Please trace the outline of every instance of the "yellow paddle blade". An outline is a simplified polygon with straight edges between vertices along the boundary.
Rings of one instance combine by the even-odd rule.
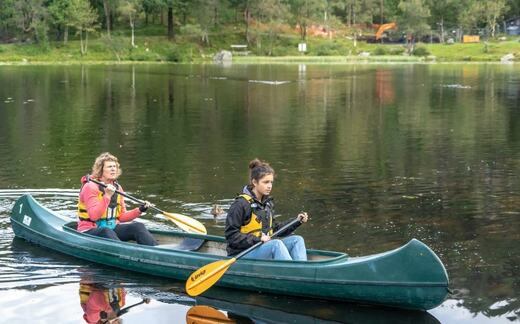
[[[166,212],[162,212],[164,216],[173,222],[180,228],[185,231],[190,233],[203,234],[207,234],[207,231],[204,225],[200,222],[193,218],[180,214]]]
[[[197,296],[204,292],[216,283],[223,275],[227,270],[236,260],[234,257],[230,259],[217,261],[206,265],[200,268],[191,274],[186,283],[186,292],[191,296]]]
[[[186,324],[231,324],[236,323],[236,321],[230,319],[223,313],[217,310],[212,307],[203,305],[196,305],[189,309],[186,315]]]

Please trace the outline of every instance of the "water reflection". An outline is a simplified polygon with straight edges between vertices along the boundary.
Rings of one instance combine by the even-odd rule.
[[[203,220],[211,234],[223,235],[223,217],[214,220],[211,207],[216,203],[226,211],[248,175],[243,165],[256,155],[271,162],[281,176],[274,195],[281,202],[277,211],[285,220],[299,210],[309,210],[314,221],[299,232],[312,248],[343,251],[351,255],[365,255],[392,249],[415,237],[430,245],[446,264],[455,296],[432,313],[442,315],[442,322],[456,321],[461,316],[495,321],[518,319],[520,274],[519,247],[520,178],[517,173],[520,161],[519,65],[500,66],[483,64],[373,65],[290,65],[237,65],[227,68],[212,65],[0,67],[0,189],[69,188],[68,199],[51,199],[45,205],[67,217],[74,215],[79,178],[89,171],[86,163],[105,149],[124,159],[126,189],[167,209]],[[49,251],[33,260],[22,250],[11,250],[12,233],[8,218],[15,194],[0,192],[0,289],[46,285],[66,285],[77,280],[80,261],[53,256]],[[147,215],[148,226],[169,226],[165,220]],[[248,80],[291,81],[283,84],[252,83]],[[132,279],[134,284],[146,283],[147,279]]]
[[[121,317],[137,306],[150,303],[150,298],[145,297],[140,301],[131,305],[126,305],[126,290],[122,287],[112,287],[91,281],[91,278],[82,276],[79,287],[80,305],[84,312],[83,317],[86,323],[115,324],[122,323]]]
[[[238,322],[247,318],[253,322],[272,323],[411,323],[429,323],[434,324],[439,322],[434,316],[427,312],[401,310],[337,302],[323,301],[310,299],[256,294],[217,287],[214,287],[202,297],[196,297],[197,305],[206,305],[227,312],[229,319],[234,319]]]
[[[163,279],[96,265],[38,247],[19,239],[14,239],[12,248],[14,253],[24,254],[24,262],[20,264],[20,272],[24,273],[25,283],[16,288],[40,296],[35,299],[48,298],[50,313],[35,318],[44,323],[50,323],[56,318],[54,312],[63,307],[69,299],[75,300],[80,307],[67,306],[69,312],[81,312],[81,316],[73,316],[69,318],[81,318],[88,323],[95,323],[103,319],[113,319],[124,316],[124,324],[144,318],[153,318],[153,322],[160,322],[170,318],[177,322],[183,317],[206,324],[219,313],[213,312],[205,313],[190,311],[192,306],[209,306],[237,323],[365,323],[439,323],[429,312],[410,311],[300,298],[259,294],[218,287],[214,287],[205,294],[194,299],[184,295],[184,282]],[[68,274],[67,282],[60,283],[60,293],[48,291],[57,284],[55,278],[51,278],[47,281],[41,281],[31,266],[37,263],[46,263],[57,277]],[[65,263],[72,265],[67,270],[58,266]],[[169,317],[173,310],[177,311],[175,317]],[[24,294],[23,299],[30,298],[31,295]],[[4,309],[11,307],[9,303],[5,303]],[[72,282],[74,289],[68,289]],[[0,289],[0,303],[3,298]]]
[[[2,258],[0,260],[0,290],[15,289],[20,289],[36,287],[45,287],[62,284],[72,283],[78,281],[79,269],[87,264],[86,262],[66,256],[51,250],[44,249],[19,238],[15,238],[11,237],[9,249],[4,251]]]
[[[80,305],[83,311],[83,318],[86,323],[113,324],[118,324],[122,323],[121,317],[127,313],[132,309],[141,305],[150,303],[151,299],[147,297],[142,298],[142,300],[127,306],[126,300],[127,290],[123,287],[121,283],[113,283],[118,279],[112,278],[108,279],[97,275],[95,270],[84,268],[80,268],[79,295]]]
[[[95,266],[90,263],[42,248],[13,237],[9,224],[5,223],[12,204],[10,199],[0,200],[0,207],[4,216],[0,218],[0,228],[4,233],[0,245],[0,266],[2,270],[0,277],[0,291],[13,288],[34,290],[47,289],[57,284],[62,285],[79,281],[114,288],[122,288],[122,279],[127,283],[124,289],[139,296],[139,302],[148,297],[160,303],[179,305],[208,305],[229,313],[234,320],[247,318],[265,321],[264,314],[269,314],[274,318],[283,318],[289,322],[306,322],[313,323],[317,321],[347,322],[376,322],[389,318],[401,323],[423,322],[425,323],[436,322],[435,318],[428,313],[399,311],[346,304],[304,300],[285,297],[255,294],[224,289],[216,287],[202,297],[195,300],[184,296],[183,282],[172,283],[122,271]],[[467,318],[472,313],[496,319],[501,317],[518,318],[517,310],[519,306],[517,299],[501,299],[497,302],[487,298],[473,299],[467,290],[455,288],[454,298],[459,298],[457,302],[450,300],[431,312],[448,318],[456,310],[465,312]],[[40,194],[45,196],[51,194],[51,198],[43,199],[45,205],[60,212],[65,216],[74,217],[72,212],[76,199],[66,195],[60,196],[61,189],[56,193],[45,191]],[[504,294],[504,288],[509,289],[508,285],[498,285],[492,294]],[[7,198],[26,191],[7,191],[3,192]],[[190,208],[201,209],[199,205],[194,205]],[[86,277],[86,269],[92,269]],[[504,295],[515,295],[512,291]],[[56,305],[60,305],[60,301],[56,299]],[[458,283],[456,287],[464,285]]]
[[[227,315],[220,311],[212,307],[208,306],[201,305],[191,306],[186,315],[186,324],[199,324],[220,323],[224,324],[229,323],[237,323],[237,321],[231,318],[232,317],[229,313]]]
[[[119,323],[120,316],[127,312],[127,308],[123,309],[125,305],[125,300],[126,292],[124,288],[120,287],[105,287],[104,285],[93,283],[88,283],[83,278],[80,282],[79,289],[80,304],[84,312],[83,319],[88,323]],[[138,305],[145,301],[135,304]]]

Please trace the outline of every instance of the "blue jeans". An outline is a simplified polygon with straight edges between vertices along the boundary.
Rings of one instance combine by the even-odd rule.
[[[306,261],[307,259],[306,249],[304,239],[298,235],[293,235],[282,239],[273,239],[261,245],[244,256],[244,258],[255,259],[264,259],[285,260]]]

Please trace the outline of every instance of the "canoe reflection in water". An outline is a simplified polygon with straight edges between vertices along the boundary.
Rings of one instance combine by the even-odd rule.
[[[125,304],[126,290],[121,287],[105,287],[104,285],[97,283],[91,283],[82,279],[80,282],[79,291],[80,303],[83,310],[84,311],[83,318],[87,323],[103,323],[118,324],[122,323],[121,316],[125,314],[131,308],[144,303],[148,304],[150,300],[149,298],[145,298],[140,302],[124,308]]]
[[[412,324],[436,324],[440,323],[434,316],[427,312],[381,307],[376,307],[349,303],[291,297],[287,296],[274,296],[263,294],[255,294],[218,287],[214,287],[203,296],[199,296],[195,298],[197,305],[191,308],[187,314],[187,324],[218,323],[259,323],[270,324],[287,323],[310,324],[321,323],[325,324],[340,323],[389,323]]]

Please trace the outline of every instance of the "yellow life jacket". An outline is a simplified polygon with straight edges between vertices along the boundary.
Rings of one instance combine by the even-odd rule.
[[[116,225],[117,221],[122,213],[122,196],[116,193],[114,193],[108,206],[99,220],[95,222],[98,227],[107,227],[113,229]],[[80,197],[78,204],[78,209],[77,214],[80,220],[87,221],[91,221],[86,208],[86,204],[87,203],[83,202]],[[100,202],[103,198],[104,194],[104,188],[100,185],[97,198]],[[119,185],[115,183],[116,189],[119,189]]]
[[[255,213],[254,203],[254,199],[250,196],[246,194],[242,194],[238,196],[246,200],[250,204],[251,208],[251,217],[249,222],[240,228],[240,232],[246,234],[252,234],[258,237],[261,237],[262,231],[262,224],[261,220]],[[272,235],[273,232],[272,227],[272,217],[270,209],[266,211],[270,214],[268,215],[269,223],[269,229],[268,235]]]
[[[80,284],[79,294],[80,296],[80,304],[86,304],[92,292],[96,290],[103,292],[104,298],[107,303],[112,306],[118,305],[117,307],[121,308],[125,303],[125,298],[123,288],[110,288],[108,289],[96,287],[90,284]]]

